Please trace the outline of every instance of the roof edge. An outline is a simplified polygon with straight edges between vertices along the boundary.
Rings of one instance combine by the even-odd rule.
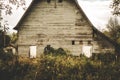
[[[91,26],[91,27],[95,27],[94,26],[89,19],[82,8],[81,7],[79,3],[78,4],[78,0],[74,0],[76,4],[76,5],[79,9],[80,11],[81,9],[82,13],[88,21]]]
[[[22,16],[17,24],[13,29],[18,30],[19,29],[18,25],[19,26],[22,20],[25,16],[28,11],[30,10],[31,6],[34,2],[36,0],[32,0],[32,1],[27,9]],[[86,15],[82,8],[80,6],[77,0],[74,0],[76,4],[77,8],[79,8],[79,11],[80,9],[82,13],[88,21],[91,26],[93,26],[93,25],[89,19]]]
[[[18,27],[20,24],[22,20],[25,16],[28,11],[29,11],[31,6],[34,2],[36,0],[32,0],[29,6],[20,19],[16,25],[13,29],[18,30],[19,27]]]

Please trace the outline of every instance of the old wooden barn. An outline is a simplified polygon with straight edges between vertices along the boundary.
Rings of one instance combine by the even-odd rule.
[[[23,16],[18,24],[14,29],[18,30],[18,39],[17,43],[18,47],[18,53],[20,56],[33,57],[38,57],[43,53],[44,49],[47,45],[51,45],[54,48],[62,48],[65,50],[69,51],[69,54],[72,54],[78,56],[81,54],[84,54],[89,57],[90,55],[91,57],[92,53],[99,53],[114,52],[116,47],[117,47],[117,44],[111,40],[95,28],[89,20],[79,5],[77,1],[78,0],[33,0],[31,4]]]

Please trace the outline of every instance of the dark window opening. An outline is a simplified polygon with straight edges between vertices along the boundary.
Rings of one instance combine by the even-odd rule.
[[[91,41],[88,41],[89,46],[91,43]]]
[[[48,3],[52,2],[50,1],[52,0],[47,0]]]
[[[59,3],[62,3],[63,0],[58,0]]]
[[[72,44],[73,45],[75,45],[75,41],[73,39]]]
[[[79,44],[83,44],[83,43],[82,39],[79,43]]]
[[[12,52],[12,49],[9,49],[6,51],[11,52]]]

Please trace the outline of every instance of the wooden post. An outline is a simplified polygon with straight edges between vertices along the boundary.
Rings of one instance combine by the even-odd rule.
[[[2,19],[1,14],[1,8],[0,11],[0,29],[2,27],[1,22]]]
[[[5,29],[5,25],[4,24],[4,29],[3,36],[4,48],[6,43],[5,37],[5,33],[6,33]]]

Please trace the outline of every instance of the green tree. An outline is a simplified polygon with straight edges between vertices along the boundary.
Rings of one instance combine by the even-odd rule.
[[[119,43],[120,45],[120,25],[117,18],[110,18],[107,25],[108,31],[104,31],[105,34],[113,40]]]
[[[12,5],[16,6],[16,8],[22,7],[24,10],[26,9],[25,4],[26,6],[25,2],[26,4],[25,0],[0,0],[0,47],[4,47],[8,45],[10,42],[10,37],[7,35],[5,35],[8,28],[6,24],[6,20],[5,23],[2,24],[2,21],[4,21],[4,18],[2,17],[2,13],[7,15],[11,15],[12,13]],[[15,34],[12,38],[13,43],[16,39]],[[13,37],[14,37],[14,38],[13,39]]]
[[[4,26],[2,25],[2,21],[4,21],[4,18],[2,17],[2,13],[7,15],[11,15],[12,13],[12,5],[16,6],[17,8],[21,7],[25,10],[26,9],[25,4],[26,3],[25,0],[0,0],[0,27]]]
[[[113,15],[120,15],[120,0],[113,0],[113,2],[111,6],[113,10]]]
[[[17,33],[12,33],[12,35],[10,35],[11,41],[11,43],[15,43],[16,42],[18,37],[17,38]]]
[[[11,15],[12,13],[12,5],[14,5],[18,8],[19,7],[23,7],[21,8],[26,9],[25,4],[25,0],[0,0],[0,10],[5,12],[6,16],[7,14]]]
[[[2,48],[8,46],[10,43],[10,37],[8,35],[4,35],[4,33],[1,29],[0,31],[0,48]]]

